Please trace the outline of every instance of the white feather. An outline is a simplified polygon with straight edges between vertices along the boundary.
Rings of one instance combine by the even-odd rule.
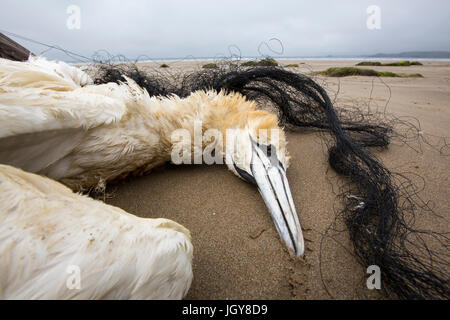
[[[75,193],[55,181],[8,166],[0,165],[0,298],[11,299],[180,299],[188,292],[192,279],[192,257],[193,251],[188,230],[173,221],[162,219],[145,219],[136,217],[120,209]],[[81,289],[69,289],[66,283],[69,276],[67,269],[71,265],[79,266],[81,273]]]
[[[93,82],[89,75],[78,68],[67,64],[63,62],[49,61],[43,57],[35,56],[30,56],[28,61],[24,62],[13,61],[0,58],[0,65],[2,65],[2,69],[7,73],[0,78],[0,86],[2,86],[6,83],[13,83],[17,86],[26,87],[34,87],[38,86],[42,88],[53,88],[59,90],[69,90],[81,86],[92,84]],[[12,78],[14,82],[10,82]]]

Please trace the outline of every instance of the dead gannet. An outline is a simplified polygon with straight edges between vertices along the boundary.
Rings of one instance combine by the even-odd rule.
[[[126,83],[94,85],[88,75],[79,69],[60,62],[51,62],[41,58],[30,58],[29,62],[0,61],[0,163],[11,165],[58,180],[75,190],[98,186],[130,174],[141,174],[172,159],[174,150],[197,150],[191,147],[192,141],[186,141],[173,133],[182,130],[196,136],[196,124],[200,123],[200,131],[205,134],[209,129],[219,131],[221,139],[215,136],[216,157],[224,158],[229,169],[237,175],[257,186],[271,214],[280,236],[295,257],[304,253],[303,235],[286,177],[286,169],[289,163],[284,132],[279,128],[277,116],[258,109],[255,102],[246,100],[241,94],[210,91],[197,91],[185,98],[173,97],[152,97],[132,80],[128,78]],[[262,138],[264,130],[278,133]],[[236,148],[226,149],[228,142],[235,142]]]

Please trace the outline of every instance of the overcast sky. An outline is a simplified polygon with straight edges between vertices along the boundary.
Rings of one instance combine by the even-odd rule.
[[[271,38],[277,38],[282,42],[284,49],[282,56],[308,56],[369,54],[381,52],[394,53],[404,51],[450,51],[450,0],[371,0],[337,1],[331,0],[253,1],[235,0],[207,1],[113,1],[50,0],[44,1],[14,0],[2,0],[0,15],[0,29],[14,33],[91,57],[95,51],[103,49],[113,54],[122,54],[131,59],[143,54],[151,58],[172,57],[200,57],[229,56],[229,45],[239,46],[242,56],[272,55],[276,57],[281,56],[260,45],[264,41],[272,46],[274,51],[280,52],[280,44]],[[381,30],[368,30],[366,22],[369,16],[366,11],[370,5],[377,5],[381,11]],[[67,9],[71,4],[80,7],[80,29],[69,29],[66,24],[69,17]],[[9,36],[38,54],[47,48]],[[53,50],[45,53],[47,57],[71,60],[63,54]],[[239,52],[233,46],[232,53]]]

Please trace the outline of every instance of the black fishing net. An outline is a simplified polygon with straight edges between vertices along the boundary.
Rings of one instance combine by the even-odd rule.
[[[387,147],[392,137],[402,137],[407,144],[411,123],[364,113],[357,109],[336,108],[322,86],[309,77],[277,67],[242,68],[232,64],[223,65],[216,69],[203,70],[169,76],[158,71],[147,72],[133,64],[101,64],[97,65],[96,83],[124,81],[122,74],[132,78],[151,95],[162,95],[175,94],[183,98],[196,90],[214,89],[238,92],[258,102],[260,106],[269,105],[277,109],[280,120],[290,128],[313,128],[331,133],[328,152],[330,166],[338,173],[348,178],[340,193],[344,209],[339,213],[349,230],[355,253],[363,266],[378,265],[382,271],[384,281],[390,293],[394,293],[398,298],[411,299],[448,299],[450,295],[448,273],[448,236],[439,232],[416,230],[410,224],[417,209],[431,210],[417,198],[413,184],[407,177],[389,172],[372,153],[374,147]],[[428,247],[424,237],[433,237],[445,250],[437,252]],[[440,148],[440,153],[445,153],[448,147],[445,143]],[[399,125],[407,129],[402,132],[395,127]]]

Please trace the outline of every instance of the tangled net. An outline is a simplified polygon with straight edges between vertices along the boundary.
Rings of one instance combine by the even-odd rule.
[[[331,100],[323,88],[308,76],[295,73],[276,67],[242,68],[230,65],[217,69],[197,71],[172,78],[157,72],[146,72],[135,64],[99,64],[96,83],[102,83],[124,81],[123,74],[131,78],[148,91],[149,95],[163,95],[175,94],[184,98],[194,91],[212,89],[238,92],[262,105],[272,105],[278,109],[280,120],[292,128],[313,128],[333,133],[328,152],[330,166],[338,173],[349,179],[340,196],[343,201],[343,208],[340,213],[350,233],[350,238],[354,246],[356,255],[363,266],[378,265],[383,273],[383,278],[390,292],[394,292],[400,299],[450,299],[449,280],[445,270],[449,267],[448,256],[448,237],[444,234],[431,231],[414,230],[409,224],[417,208],[426,208],[426,204],[420,203],[415,198],[415,194],[411,192],[411,183],[406,177],[392,173],[380,163],[367,147],[387,147],[392,137],[400,135],[394,128],[394,124],[379,117],[365,117],[361,112],[334,108]],[[423,236],[431,236],[443,246],[446,252],[439,254],[426,246]],[[445,143],[441,149],[449,148]]]

